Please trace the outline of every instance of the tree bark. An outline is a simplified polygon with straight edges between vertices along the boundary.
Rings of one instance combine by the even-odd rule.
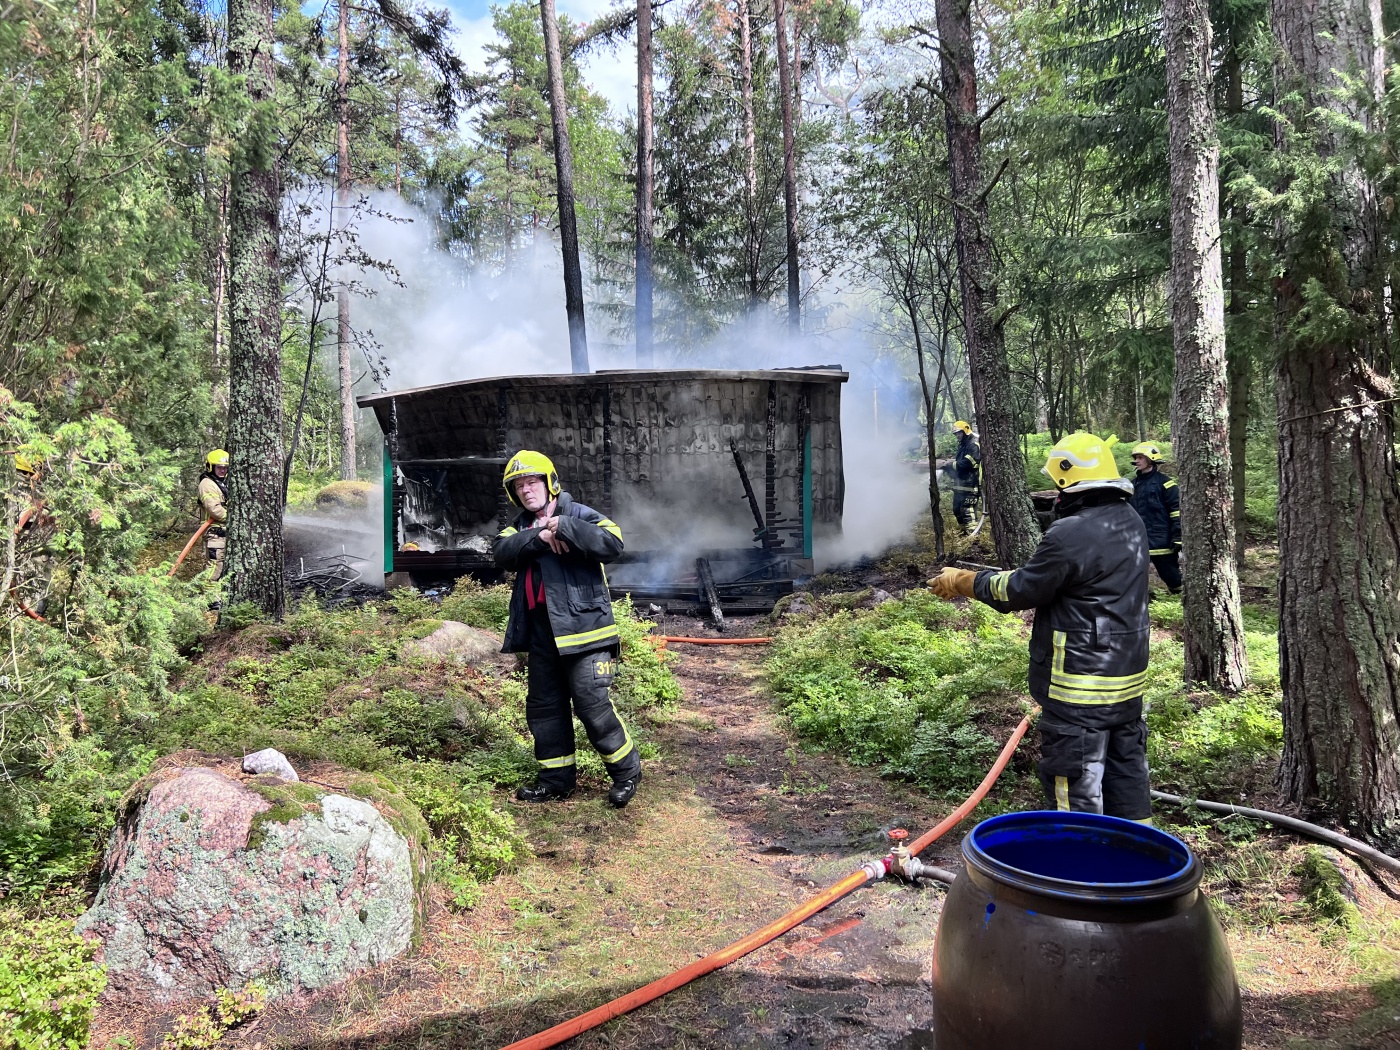
[[[557,182],[557,194],[572,372],[586,374],[589,370],[580,255],[576,216],[571,151],[568,133],[568,116],[558,24],[554,0],[540,0],[548,80]]]
[[[1378,135],[1375,101],[1382,96],[1384,63],[1381,0],[1342,0],[1306,5],[1274,0],[1275,92],[1283,118],[1275,127],[1275,143],[1288,169],[1328,172],[1321,187],[1296,179],[1291,188],[1305,197],[1304,212],[1287,211],[1276,222],[1281,272],[1276,281],[1277,390],[1279,441],[1280,649],[1284,746],[1278,781],[1292,802],[1325,804],[1363,837],[1400,841],[1400,493],[1397,489],[1394,404],[1377,404],[1395,396],[1388,358],[1378,191],[1348,142],[1351,128]]]
[[[638,73],[636,239],[636,282],[635,297],[636,363],[638,368],[651,368],[653,362],[653,114],[652,0],[637,0],[638,37],[637,42]]]
[[[745,156],[745,217],[746,221],[745,262],[749,309],[753,310],[759,303],[761,239],[758,227],[757,204],[757,174],[755,117],[753,93],[751,8],[748,0],[737,0],[738,20],[740,35],[740,80]]]
[[[1166,0],[1162,11],[1166,63],[1171,217],[1170,301],[1176,366],[1172,403],[1173,432],[1179,476],[1183,546],[1188,558],[1184,579],[1183,616],[1186,679],[1229,693],[1244,689],[1247,679],[1243,624],[1239,602],[1228,422],[1229,390],[1226,365],[1218,183],[1219,145],[1214,111],[1209,0]]]
[[[229,0],[229,71],[243,77],[254,110],[235,158],[230,205],[229,276],[230,358],[228,572],[227,604],[251,602],[267,614],[280,619],[285,609],[281,471],[283,463],[279,227],[280,186],[276,165],[279,143],[274,91],[273,0]]]
[[[795,164],[795,142],[790,61],[787,41],[785,0],[774,0],[775,31],[779,77],[784,168],[784,195],[787,249],[786,255],[788,322],[789,333],[794,336],[800,333],[800,270],[798,248],[797,202]]]
[[[969,0],[935,0],[940,43],[941,82],[946,111],[950,154],[950,173],[962,309],[974,399],[983,453],[984,494],[1000,565],[1010,568],[1024,564],[1038,544],[1040,534],[1026,488],[1024,460],[1019,440],[1011,380],[1005,353],[1002,319],[995,316],[998,301],[997,270],[989,222],[988,189],[983,180],[974,48]]]
[[[1244,569],[1246,548],[1245,509],[1247,450],[1247,434],[1250,412],[1251,358],[1247,344],[1241,339],[1230,340],[1227,328],[1227,365],[1230,391],[1229,414],[1229,440],[1232,470],[1237,569]],[[1249,300],[1247,257],[1244,231],[1248,221],[1247,208],[1237,199],[1230,204],[1232,228],[1229,240],[1229,279],[1230,295],[1227,312],[1241,328]],[[1226,113],[1236,118],[1244,112],[1242,66],[1236,28],[1232,28],[1230,42],[1225,56],[1226,92]]]
[[[349,290],[342,281],[337,291],[337,345],[341,417],[340,426],[340,480],[353,480],[356,476],[356,408],[353,389],[354,378],[351,363],[351,347],[353,340],[350,322]],[[348,74],[349,66],[348,2],[339,0],[338,66],[336,88],[337,132],[337,181],[336,206],[343,224],[350,203],[351,181],[348,140],[349,134]]]

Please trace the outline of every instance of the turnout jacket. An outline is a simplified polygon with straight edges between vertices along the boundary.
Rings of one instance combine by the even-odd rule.
[[[201,476],[198,486],[198,500],[208,520],[213,523],[209,532],[215,535],[223,535],[227,517],[227,482],[219,479],[212,474],[207,472]]]
[[[960,436],[954,462],[955,488],[970,490],[976,490],[980,487],[979,480],[979,466],[982,456],[979,443],[970,435],[965,434]]]
[[[1146,474],[1136,473],[1132,479],[1133,488],[1132,505],[1142,519],[1147,533],[1150,555],[1170,554],[1181,546],[1180,493],[1176,480],[1168,477],[1158,468]]]
[[[1121,721],[1125,707],[1143,696],[1148,662],[1149,624],[1147,602],[1149,556],[1144,526],[1120,490],[1095,490],[1083,495],[1083,503],[1050,526],[1028,563],[1015,571],[981,571],[974,580],[975,597],[1002,612],[1036,609],[1029,648],[1029,691],[1038,704],[1091,729]]]
[[[496,538],[493,553],[497,568],[517,571],[502,652],[527,652],[529,648],[529,624],[526,584],[527,568],[535,579],[543,581],[546,608],[557,649],[561,655],[573,655],[616,646],[619,632],[614,620],[603,564],[616,558],[623,550],[622,530],[616,523],[588,506],[575,502],[567,492],[559,493],[554,513],[561,519],[557,535],[569,546],[569,554],[555,555],[533,527],[534,513],[524,510]]]

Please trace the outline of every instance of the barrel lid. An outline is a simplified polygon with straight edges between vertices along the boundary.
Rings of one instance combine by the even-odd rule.
[[[1152,826],[1101,814],[1052,811],[1032,811],[999,815],[980,822],[963,840],[962,849],[969,867],[1002,884],[1064,900],[1127,904],[1154,902],[1178,897],[1195,889],[1202,878],[1201,865],[1183,841]]]

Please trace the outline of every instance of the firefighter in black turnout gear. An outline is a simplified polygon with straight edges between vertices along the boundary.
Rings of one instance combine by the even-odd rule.
[[[1163,473],[1159,466],[1165,457],[1160,448],[1152,442],[1143,442],[1133,447],[1132,456],[1136,472],[1132,480],[1133,488],[1132,505],[1142,519],[1147,533],[1151,563],[1171,593],[1179,593],[1183,586],[1178,554],[1181,549],[1180,492],[1176,481]]]
[[[516,798],[528,802],[559,801],[571,796],[576,785],[575,742],[572,713],[576,713],[613,781],[607,800],[615,807],[624,808],[635,795],[641,775],[640,755],[610,700],[609,690],[617,665],[619,638],[602,566],[624,550],[621,529],[615,522],[563,493],[554,464],[542,453],[522,449],[508,461],[503,481],[507,496],[522,512],[498,537],[493,548],[497,567],[516,572],[503,652],[527,652],[528,674],[526,713],[538,766],[538,782],[517,790]]]
[[[1107,442],[1085,432],[1065,436],[1049,453],[1045,470],[1060,491],[1055,519],[1026,565],[1014,571],[971,571],[949,568],[929,583],[940,597],[971,596],[1003,612],[1035,608],[1030,644],[1029,691],[1041,708],[1039,777],[1055,809],[1101,813],[1150,823],[1151,809],[1142,702],[1148,664],[1147,537],[1141,520],[1128,503],[1132,486],[1119,476]]]
[[[980,446],[973,436],[972,426],[964,420],[958,420],[953,425],[954,430],[960,433],[954,464],[953,512],[965,533],[971,533],[976,525],[976,507],[980,493],[980,466],[982,455]]]

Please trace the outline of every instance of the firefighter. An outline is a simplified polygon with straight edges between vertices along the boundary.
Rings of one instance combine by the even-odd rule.
[[[1055,519],[1027,564],[1015,571],[969,571],[949,567],[929,583],[939,597],[971,596],[1003,612],[1036,609],[1029,647],[1029,691],[1041,708],[1039,775],[1051,805],[1060,810],[1100,812],[1148,824],[1151,812],[1142,700],[1148,663],[1147,536],[1141,520],[1129,505],[1131,483],[1120,478],[1107,442],[1085,432],[1064,436],[1050,451],[1044,471],[1059,489]]]
[[[227,481],[230,459],[229,453],[221,448],[209,452],[205,458],[205,469],[200,478],[198,488],[198,500],[210,524],[206,534],[206,552],[209,563],[213,565],[212,580],[219,580],[225,568],[227,506],[228,492]]]
[[[503,651],[528,653],[526,715],[538,768],[537,782],[516,790],[517,800],[528,802],[560,801],[573,795],[576,783],[575,737],[571,713],[577,714],[612,780],[607,802],[620,809],[634,798],[641,775],[640,755],[610,700],[609,691],[616,669],[620,637],[612,611],[602,563],[614,560],[624,549],[619,525],[565,493],[551,459],[536,451],[522,450],[508,460],[503,479],[506,496],[521,512],[494,542],[496,567],[516,572]]]
[[[1131,457],[1137,472],[1132,479],[1133,491],[1131,503],[1143,521],[1147,533],[1151,563],[1172,594],[1180,593],[1182,586],[1179,555],[1181,549],[1180,492],[1176,480],[1165,475],[1158,465],[1165,459],[1161,449],[1153,442],[1141,442],[1133,448]]]
[[[975,527],[976,519],[975,507],[980,493],[980,464],[982,456],[980,446],[974,437],[971,425],[966,420],[958,420],[953,425],[953,429],[960,434],[954,464],[953,512],[965,533],[971,533]]]

